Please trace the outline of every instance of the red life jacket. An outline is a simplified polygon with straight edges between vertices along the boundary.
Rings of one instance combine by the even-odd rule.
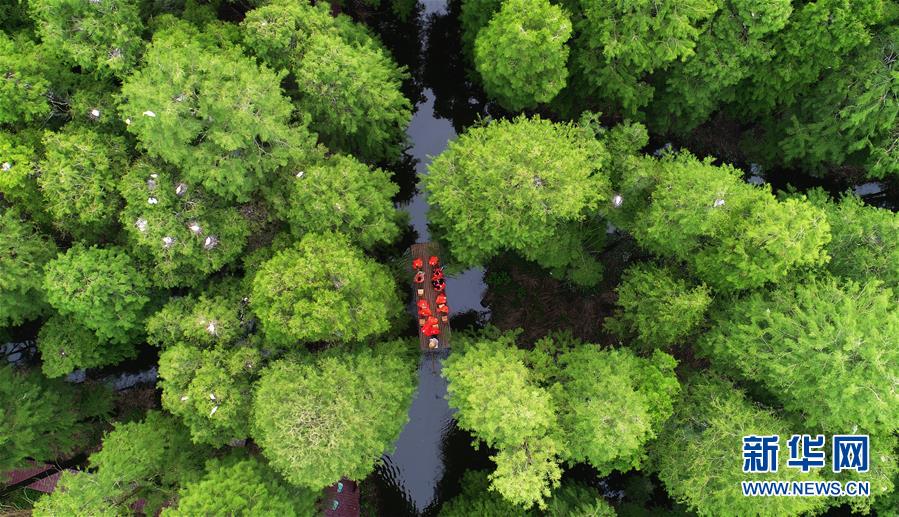
[[[436,267],[439,263],[439,258],[436,256],[430,256],[429,260],[428,262],[431,267]]]
[[[441,293],[437,295],[436,299],[436,303],[439,305],[446,304],[447,300],[447,299],[446,295]]]
[[[412,265],[413,269],[417,270],[421,270],[423,267],[423,261],[421,258],[417,258],[412,261]]]

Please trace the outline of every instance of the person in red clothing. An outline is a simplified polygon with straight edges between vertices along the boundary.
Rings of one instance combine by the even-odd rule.
[[[420,299],[417,303],[417,307],[420,309],[429,307],[428,301],[424,299]]]
[[[428,263],[433,268],[439,265],[439,258],[436,256],[430,256]]]
[[[432,316],[432,312],[429,307],[426,305],[424,307],[420,306],[418,312],[419,316],[423,318],[426,318]]]
[[[438,306],[437,311],[441,316],[441,320],[445,322],[449,321],[448,320],[448,315],[450,311],[450,309],[447,304],[442,304]]]
[[[432,285],[434,289],[437,293],[442,293],[445,289],[445,281],[442,277],[441,279],[432,281]]]
[[[417,258],[412,261],[412,266],[414,270],[422,270],[423,268],[423,261],[421,258]]]
[[[437,267],[433,269],[433,271],[431,277],[432,282],[444,279],[444,273],[443,273],[441,268]]]
[[[437,306],[446,304],[447,300],[447,296],[443,293],[439,293],[436,298],[436,303],[439,305]]]

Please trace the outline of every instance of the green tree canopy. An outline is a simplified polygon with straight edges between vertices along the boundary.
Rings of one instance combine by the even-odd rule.
[[[228,348],[240,344],[249,334],[254,321],[247,305],[249,290],[245,283],[234,279],[217,280],[210,288],[202,292],[170,299],[163,308],[148,318],[146,326],[149,343],[164,348],[171,347],[183,343],[199,348],[208,348],[217,346]]]
[[[509,502],[527,509],[535,505],[544,508],[552,490],[559,485],[561,462],[589,462],[602,473],[639,467],[645,457],[644,448],[672,412],[672,402],[680,389],[673,371],[676,361],[666,354],[657,351],[650,360],[639,358],[628,350],[601,350],[595,345],[581,343],[565,335],[551,336],[538,341],[533,351],[527,352],[515,347],[515,333],[500,334],[490,329],[483,336],[457,337],[455,345],[458,350],[447,360],[443,373],[449,382],[448,395],[450,405],[458,410],[456,417],[459,426],[499,451],[491,457],[498,467],[490,474],[491,486]]]
[[[12,38],[4,31],[0,36],[0,74],[4,78],[0,83],[0,124],[11,124],[32,122],[42,120],[50,114],[50,106],[46,95],[50,87],[49,81],[45,78],[41,51],[35,43],[22,34]]]
[[[205,193],[202,188],[189,182],[183,181],[168,167],[157,165],[147,161],[139,161],[130,168],[119,184],[119,189],[127,204],[118,217],[126,231],[134,255],[146,263],[144,268],[155,285],[165,287],[197,285],[206,277],[236,259],[245,246],[250,230],[247,222],[235,207],[223,204]]]
[[[899,395],[892,388],[892,382],[899,374],[899,351],[895,346],[899,323],[894,294],[874,279],[864,284],[826,278],[805,279],[795,286],[786,285],[767,293],[756,293],[734,303],[722,316],[718,324],[701,342],[701,350],[721,368],[762,384],[782,402],[785,409],[802,415],[806,424],[834,430],[859,428],[872,432],[893,432],[899,428]]]
[[[124,140],[119,137],[101,134],[84,127],[76,127],[56,133],[47,131],[42,142],[46,152],[39,164],[38,183],[44,197],[44,207],[61,229],[77,237],[98,236],[109,230],[115,224],[115,216],[120,207],[120,199],[116,191],[118,178],[127,165],[127,158]]]
[[[253,281],[251,304],[270,342],[283,347],[295,347],[298,343],[315,341],[348,342],[364,340],[386,332],[403,309],[390,270],[364,256],[340,234],[322,234],[309,234],[291,248],[281,251],[261,266]]]
[[[5,471],[27,466],[29,458],[41,462],[46,462],[65,459],[82,447],[90,443],[90,438],[98,429],[98,423],[108,415],[112,408],[112,398],[106,389],[92,386],[77,386],[63,382],[48,380],[37,371],[20,369],[5,365],[0,367],[0,451],[0,470]]]
[[[761,287],[767,282],[777,283],[801,268],[823,264],[828,258],[824,247],[830,240],[830,229],[824,212],[803,199],[778,200],[765,188],[755,187],[743,182],[738,171],[730,166],[713,166],[709,160],[701,161],[685,152],[649,162],[645,169],[652,177],[648,193],[637,190],[624,195],[629,199],[649,198],[650,202],[629,228],[639,244],[659,255],[676,258],[689,264],[698,277],[713,287],[724,290],[735,290]],[[625,190],[630,190],[642,180],[638,177],[627,178]]]
[[[283,212],[284,219],[289,223],[293,234],[298,237],[310,233],[341,232],[363,248],[394,241],[400,234],[398,223],[399,213],[393,205],[392,198],[400,188],[391,181],[390,175],[380,169],[372,169],[350,156],[336,155],[323,162],[298,172],[289,179],[290,183]]]
[[[22,218],[16,210],[0,209],[0,327],[17,325],[41,315],[47,307],[42,287],[43,277],[43,266],[56,256],[57,250],[55,243],[49,238],[41,234],[32,223]]]
[[[30,0],[28,3],[42,41],[65,57],[68,61],[79,66],[86,71],[102,75],[124,76],[135,66],[143,46],[141,35],[144,27],[139,15],[139,4],[126,0],[106,0],[85,2],[80,0]]]
[[[205,443],[217,446],[248,437],[254,381],[262,365],[262,358],[258,349],[248,346],[233,348],[219,347],[203,350],[184,344],[178,344],[163,350],[159,360],[159,373],[163,407],[184,420],[195,443]]]
[[[614,318],[604,322],[604,326],[612,330],[623,340],[630,341],[642,348],[663,348],[680,342],[696,330],[702,323],[711,301],[709,289],[704,285],[693,285],[672,269],[651,264],[636,264],[625,271],[621,283],[617,288],[619,309]]]
[[[324,3],[313,6],[304,3],[276,2],[250,12],[243,23],[245,43],[270,66],[289,71],[297,89],[297,108],[312,115],[311,125],[329,148],[357,155],[366,160],[388,160],[401,152],[407,126],[411,118],[411,103],[401,94],[401,83],[409,75],[394,62],[388,51],[362,26],[354,23],[346,16],[332,16]]]
[[[513,121],[501,120],[466,131],[430,164],[430,172],[424,180],[432,203],[429,219],[449,243],[451,253],[462,265],[479,265],[503,250],[513,250],[541,264],[563,272],[601,266],[586,252],[582,229],[577,223],[587,221],[601,203],[611,199],[609,180],[602,170],[609,157],[602,143],[595,139],[592,131],[570,124],[556,124],[544,119],[519,117]],[[582,283],[591,284],[599,280],[599,274],[587,275]]]
[[[568,48],[566,44],[572,33],[571,22],[565,10],[544,0],[508,0],[503,3],[501,10],[492,17],[488,25],[479,31],[474,46],[474,64],[483,79],[485,90],[505,107],[515,111],[549,102],[565,87],[568,74],[567,64]]]
[[[38,184],[36,167],[41,140],[40,133],[33,130],[24,130],[15,133],[0,131],[0,188],[0,192],[5,200],[14,205],[20,211],[31,214],[33,218],[38,219],[42,222],[45,218],[44,204]]]
[[[372,472],[377,461],[393,444],[407,420],[407,413],[415,387],[413,362],[402,355],[409,346],[409,342],[396,341],[382,344],[374,351],[365,348],[322,354],[315,358],[310,357],[297,361],[287,359],[276,362],[262,374],[256,393],[254,415],[254,437],[273,467],[294,485],[319,490],[345,477],[359,481]]]
[[[201,478],[203,461],[209,451],[192,445],[187,431],[179,425],[176,418],[151,410],[141,422],[118,423],[113,430],[104,437],[102,449],[89,457],[89,464],[96,472],[63,472],[56,491],[42,497],[34,506],[35,516],[78,515],[120,515],[131,512],[130,505],[139,500],[146,502],[143,509],[148,514],[153,513],[174,497],[181,485]]]
[[[186,485],[179,493],[177,506],[164,509],[162,516],[231,515],[244,515],[282,517],[300,517],[313,515],[317,512],[316,503],[318,494],[308,490],[287,485],[278,474],[272,471],[265,463],[254,457],[233,456],[222,460],[214,460],[208,463],[204,477],[200,480]]]
[[[144,58],[144,66],[125,80],[121,90],[120,112],[128,125],[128,130],[135,135],[149,155],[160,158],[178,167],[188,181],[226,199],[246,201],[263,178],[288,161],[290,156],[307,152],[315,143],[303,124],[291,125],[292,107],[279,88],[281,76],[241,54],[239,47],[228,46],[222,47],[206,43],[195,30],[184,24],[177,24],[156,34]]]
[[[645,77],[649,73],[666,67],[669,63],[691,57],[698,40],[702,38],[707,19],[718,9],[718,2],[711,0],[681,0],[618,2],[611,0],[582,0],[578,3],[580,11],[575,23],[578,34],[574,42],[573,63],[580,78],[574,87],[587,84],[587,92],[573,92],[579,97],[592,92],[608,103],[630,115],[636,114],[636,110],[649,103],[654,90]]]
[[[740,515],[781,516],[795,516],[819,512],[827,503],[822,497],[745,497],[741,490],[741,482],[749,480],[822,481],[819,471],[813,470],[807,473],[785,466],[790,454],[780,453],[777,473],[746,474],[742,470],[742,437],[750,435],[769,435],[788,436],[793,429],[770,411],[760,407],[747,400],[742,393],[727,382],[706,374],[687,383],[683,397],[652,448],[653,466],[668,492],[673,498],[701,516]]]
[[[135,339],[135,332],[140,335],[144,319],[143,307],[149,300],[146,278],[138,272],[129,256],[122,249],[75,246],[46,265],[43,285],[49,303],[62,314],[69,315],[81,324],[92,330],[100,340],[118,343],[132,343]]]
[[[827,265],[828,270],[835,275],[863,282],[870,279],[877,279],[896,292],[899,287],[899,213],[867,205],[857,196],[847,193],[837,202],[830,200],[826,193],[819,190],[810,194],[810,199],[825,210],[831,228],[832,238],[827,247],[827,251],[831,258]]]
[[[117,342],[99,338],[94,331],[83,324],[75,317],[56,313],[51,315],[41,327],[37,337],[37,347],[41,354],[41,367],[44,374],[50,378],[66,375],[80,368],[90,368],[109,365],[134,356],[137,351],[132,342]]]

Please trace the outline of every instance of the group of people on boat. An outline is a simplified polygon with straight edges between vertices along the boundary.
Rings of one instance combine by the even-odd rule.
[[[424,270],[424,261],[420,258],[413,259],[412,265],[415,272],[414,281],[417,287],[418,300],[417,304],[419,319],[419,324],[423,335],[429,338],[429,348],[439,348],[439,343],[437,336],[441,333],[439,326],[440,321],[447,322],[450,309],[446,302],[445,288],[446,284],[444,274],[437,256],[429,256],[428,265],[431,271],[430,280],[432,286],[437,295],[435,300],[436,308],[432,308],[429,302],[425,296],[424,283],[427,279]]]

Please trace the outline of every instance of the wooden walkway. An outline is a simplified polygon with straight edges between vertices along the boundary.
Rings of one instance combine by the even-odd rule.
[[[323,514],[327,517],[358,517],[360,514],[360,492],[357,484],[353,481],[343,478],[340,482],[330,486],[325,489],[325,496],[323,502],[324,510]]]
[[[412,278],[415,273],[412,269],[411,262],[407,266],[413,288],[413,296],[416,306],[419,300],[423,299],[427,300],[431,310],[436,312],[436,298],[437,294],[434,290],[430,280],[432,271],[428,261],[429,257],[433,255],[440,257],[439,249],[436,244],[428,243],[416,243],[411,246],[412,259],[421,259],[424,264],[425,284],[415,284]],[[437,337],[440,344],[439,349],[450,349],[451,330],[448,316],[446,322],[438,314],[440,333]],[[419,328],[420,350],[425,351],[431,351],[428,345],[430,338],[422,333],[421,325],[418,325],[419,320],[416,316],[416,323]],[[444,293],[448,299],[448,304],[451,308],[449,295],[445,289]],[[418,294],[419,288],[424,290],[423,296]]]

